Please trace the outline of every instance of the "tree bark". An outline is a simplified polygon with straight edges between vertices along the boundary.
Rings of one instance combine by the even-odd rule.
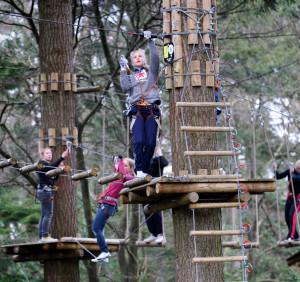
[[[72,35],[72,0],[41,0],[38,2],[39,10],[39,17],[44,20],[40,22],[40,31],[39,52],[41,73],[49,75],[52,73],[58,73],[58,80],[62,81],[65,73],[72,73],[74,57]],[[75,116],[74,101],[72,92],[64,92],[64,83],[58,82],[58,91],[53,92],[48,88],[47,93],[42,93],[41,105],[42,107],[41,124],[41,128],[47,132],[49,128],[55,128],[57,137],[62,137],[61,128],[67,127],[70,133],[75,125]],[[54,203],[54,215],[52,225],[52,236],[58,238],[66,236],[76,236],[77,225],[76,220],[76,198],[75,190],[69,177],[61,177],[59,183],[59,188],[55,196]],[[45,281],[49,281],[79,282],[79,268],[78,259],[72,260],[45,261],[44,268]],[[61,140],[57,139],[55,148],[53,148],[54,158],[58,158],[61,154],[64,148]],[[65,162],[70,165],[70,160]]]
[[[191,150],[212,151],[217,149],[217,141],[216,134],[212,132],[210,133],[197,132],[193,133],[185,133],[180,130],[180,126],[216,126],[216,117],[213,107],[205,108],[194,107],[190,108],[176,107],[176,101],[189,102],[213,102],[214,98],[213,87],[206,86],[206,75],[200,75],[201,79],[201,86],[192,85],[192,80],[191,75],[178,76],[178,73],[184,74],[193,73],[191,61],[199,65],[200,73],[207,73],[206,67],[206,63],[209,59],[203,48],[205,47],[198,35],[198,43],[192,44],[188,44],[187,36],[178,39],[178,35],[174,35],[173,40],[175,47],[175,60],[179,59],[172,64],[171,74],[176,75],[172,77],[172,88],[169,92],[170,96],[170,127],[172,147],[172,165],[174,174],[179,175],[179,170],[188,170],[189,174],[197,174],[197,170],[201,168],[210,171],[217,168],[217,158],[213,156],[201,157],[184,157],[184,151]],[[215,282],[224,281],[223,268],[223,263],[193,264],[192,257],[222,256],[222,249],[220,237],[208,236],[191,239],[189,236],[189,232],[194,229],[193,222],[195,221],[196,230],[221,229],[221,209],[214,209],[210,210],[206,209],[195,210],[194,214],[185,207],[173,209],[173,221],[175,233],[176,265],[176,281],[213,281]],[[179,22],[176,12],[172,12],[171,30],[175,33],[182,31],[188,31],[189,27],[187,22],[189,18],[183,16],[179,13]],[[171,5],[185,7],[192,4],[185,0],[177,1],[171,0]],[[193,1],[199,10],[203,7],[203,1]],[[178,52],[177,45],[180,45],[182,52],[182,56],[177,57]],[[180,79],[184,79],[182,85],[178,86]],[[212,46],[216,46],[214,38]],[[216,5],[215,0],[211,3]]]

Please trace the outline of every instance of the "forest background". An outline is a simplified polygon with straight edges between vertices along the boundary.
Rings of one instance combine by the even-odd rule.
[[[218,12],[219,44],[222,84],[226,98],[233,103],[233,114],[239,141],[242,145],[243,159],[248,166],[242,172],[245,177],[272,177],[272,161],[277,160],[280,169],[284,169],[300,157],[298,148],[299,136],[299,62],[300,28],[299,23],[300,1],[242,0],[227,1],[219,1]],[[123,31],[149,30],[158,34],[162,33],[161,1],[152,0],[120,1],[73,0],[75,68],[79,87],[102,86],[100,92],[76,96],[76,125],[79,130],[81,154],[76,154],[77,162],[90,168],[97,164],[101,175],[108,175],[112,169],[112,155],[126,155],[128,151],[126,126],[123,126],[123,112],[126,108],[126,97],[118,85],[118,59],[122,53],[127,56],[130,51],[140,46],[145,47],[145,40]],[[0,3],[0,160],[14,155],[20,162],[31,163],[38,159],[38,130],[40,122],[39,68],[38,47],[39,37],[37,1],[19,1],[7,0]],[[286,230],[283,218],[286,182],[281,180],[278,184],[278,194],[263,195],[258,198],[259,216],[257,222],[254,200],[246,212],[247,217],[252,224],[251,240],[260,239],[260,248],[251,250],[251,261],[255,271],[249,275],[249,281],[300,281],[300,275],[287,266],[286,259],[298,249],[279,249],[276,242],[285,236]],[[0,172],[0,244],[33,241],[37,239],[37,225],[39,217],[39,206],[35,200],[35,175],[22,176],[14,168],[7,168]],[[174,254],[171,210],[164,213],[164,224],[168,243],[165,248],[138,250],[136,260],[138,281],[174,281]],[[1,253],[0,262],[0,281],[43,281],[42,266],[37,263],[13,263],[10,258]],[[96,184],[96,177],[86,182],[74,184],[77,191],[78,234],[84,237],[90,236],[89,223],[84,215],[86,198],[82,196],[83,185],[88,185],[89,196],[92,202],[100,189]],[[109,264],[98,270],[99,281],[123,281],[126,262],[120,257],[114,257]],[[162,144],[164,154],[172,163],[169,135],[168,94],[164,87],[163,74],[159,83],[163,98],[162,111],[163,115]],[[126,208],[122,206],[107,228],[106,237],[118,238],[126,225]],[[230,265],[225,268],[226,281],[241,281],[240,265]],[[81,281],[89,281],[88,264],[81,263]],[[223,213],[224,224],[230,227],[236,215]],[[157,38],[156,42],[162,58],[162,41]],[[147,231],[144,227],[137,234],[142,237],[147,236]],[[276,205],[278,197],[280,217],[278,219]],[[229,255],[239,251],[225,250]],[[225,116],[221,116],[218,122],[222,124]],[[143,215],[138,212],[138,217],[143,221]],[[255,233],[258,224],[260,233]],[[219,163],[225,169],[227,164]],[[96,210],[93,204],[92,214]],[[131,214],[128,220],[135,218]]]

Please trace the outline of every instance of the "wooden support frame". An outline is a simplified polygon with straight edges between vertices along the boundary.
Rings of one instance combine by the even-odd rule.
[[[64,91],[70,91],[72,90],[71,77],[71,73],[64,73],[63,75],[64,85],[63,83],[64,87]]]
[[[77,75],[76,74],[72,74],[72,85],[71,89],[72,87],[72,92],[75,93],[77,92]]]
[[[45,73],[41,73],[40,76],[40,92],[47,92],[47,83],[48,79],[47,78],[47,74]]]
[[[200,61],[198,60],[192,60],[191,63],[191,67],[192,73],[200,73],[198,74],[193,74],[191,77],[191,82],[192,86],[201,86],[202,84],[201,77],[200,72],[201,74],[201,68]]]
[[[209,87],[214,87],[215,85],[215,78],[214,65],[212,61],[206,61],[206,86]]]
[[[197,17],[196,13],[190,13],[190,14],[187,20],[187,29],[191,31],[194,31],[195,33],[192,33],[188,35],[188,44],[197,44],[199,43],[198,39],[198,35],[196,32],[197,28]],[[197,9],[197,0],[191,0],[187,1],[187,8],[190,9]]]

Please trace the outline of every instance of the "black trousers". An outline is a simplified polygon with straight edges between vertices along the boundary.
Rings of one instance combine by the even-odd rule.
[[[296,198],[296,208],[295,206],[293,197],[288,197],[285,206],[285,220],[288,227],[288,233],[287,238],[298,239],[299,239],[299,235],[297,229],[297,213],[299,212],[300,208],[300,199]]]
[[[157,213],[148,214],[144,213],[145,215],[146,223],[149,231],[152,235],[156,237],[158,235],[163,233],[162,226],[162,216],[161,212],[157,212]]]

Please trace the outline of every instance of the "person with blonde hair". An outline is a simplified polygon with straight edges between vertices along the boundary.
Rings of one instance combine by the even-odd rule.
[[[50,177],[46,175],[46,171],[47,172],[54,169],[60,165],[63,161],[69,155],[69,151],[65,150],[62,154],[60,158],[53,162],[52,161],[52,152],[51,148],[47,147],[42,150],[41,155],[41,160],[39,160],[39,163],[43,164],[43,168],[36,171],[39,181],[39,185],[38,183],[36,194],[36,198],[40,201],[41,205],[41,217],[39,223],[39,242],[46,242],[56,240],[50,236],[49,231],[53,215],[53,207],[54,189],[54,185],[57,180],[59,176],[54,177]]]
[[[160,111],[159,106],[161,102],[160,97],[160,92],[157,86],[159,75],[159,56],[154,42],[151,38],[151,32],[146,30],[143,34],[145,38],[149,40],[148,45],[150,52],[150,65],[148,66],[144,49],[138,49],[130,53],[131,64],[134,70],[129,69],[127,59],[122,55],[120,59],[120,65],[121,69],[120,74],[120,83],[123,91],[127,93],[128,97],[127,100],[130,105],[130,109],[127,115],[131,117],[131,124],[130,128],[133,135],[135,165],[138,177],[142,177],[149,173],[150,162],[153,156],[156,144],[157,132],[159,127]]]
[[[98,245],[99,245],[100,253],[96,258],[92,259],[92,262],[97,262],[108,261],[108,259],[111,255],[108,250],[107,244],[105,240],[104,232],[104,228],[106,223],[108,219],[116,213],[118,204],[119,192],[123,189],[125,181],[131,180],[134,176],[134,161],[129,158],[125,158],[118,156],[115,160],[114,172],[119,172],[123,175],[122,179],[116,180],[110,183],[106,189],[101,193],[96,196],[97,204],[97,208],[96,215],[93,222],[92,226],[92,230],[96,237]]]
[[[288,178],[288,190],[286,202],[285,207],[285,219],[288,229],[288,233],[285,241],[290,241],[299,240],[299,234],[297,230],[297,215],[300,210],[300,160],[297,160],[293,168],[291,169],[289,168],[284,171],[280,173],[277,170],[277,165],[275,162],[273,165],[275,172],[276,179],[282,179],[286,177]]]

